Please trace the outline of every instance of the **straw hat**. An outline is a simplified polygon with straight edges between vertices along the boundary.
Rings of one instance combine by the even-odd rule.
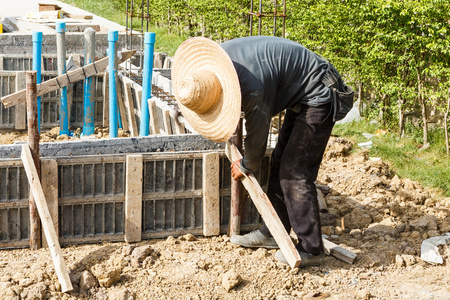
[[[225,142],[231,137],[235,130],[239,121],[241,105],[241,95],[238,77],[230,57],[218,44],[206,38],[195,37],[187,40],[180,45],[175,54],[172,69],[172,78],[174,94],[184,118],[201,135],[215,142]]]

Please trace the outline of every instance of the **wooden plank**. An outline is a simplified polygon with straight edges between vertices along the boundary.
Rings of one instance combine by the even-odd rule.
[[[142,199],[143,165],[143,155],[127,155],[126,170],[126,181],[125,204],[125,232],[124,237],[126,242],[136,242],[141,241],[142,225]]]
[[[108,127],[109,125],[109,83],[108,85],[109,79],[109,73],[105,71],[103,78],[102,86],[103,92],[103,118],[102,123],[103,121],[103,127]]]
[[[125,108],[124,102],[123,91],[123,87],[122,83],[118,78],[116,83],[117,91],[117,101],[118,105],[119,113],[122,123],[122,129],[126,131],[130,130],[129,129],[129,125],[128,123],[127,114]]]
[[[15,106],[15,129],[18,130],[25,130],[26,128],[26,104],[27,103],[23,102]],[[26,86],[25,81],[25,73],[23,72],[16,72],[15,85],[15,91],[23,90]]]
[[[41,182],[43,191],[47,204],[52,221],[55,230],[56,236],[60,236],[58,234],[58,165],[55,159],[46,159],[41,161]],[[42,242],[43,247],[49,247],[45,238]]]
[[[321,190],[317,188],[316,187],[318,201],[319,209],[320,212],[323,213],[328,213],[328,210],[326,202],[324,198],[324,196]]]
[[[58,237],[55,231],[54,225],[52,222],[52,218],[48,209],[42,187],[39,181],[39,177],[35,166],[33,160],[29,146],[25,143],[22,147],[22,151],[21,156],[30,186],[31,193],[34,195],[38,211],[41,218],[42,224],[47,242],[49,246],[56,273],[61,286],[62,292],[67,292],[73,290],[72,284],[70,280],[69,273],[63,259],[63,255],[59,244]]]
[[[135,111],[132,96],[131,85],[132,84],[123,82],[125,86],[124,93],[125,98],[124,100],[124,104],[126,111],[126,112],[128,119],[129,128],[132,136],[134,137],[139,136],[139,131],[137,126],[135,114],[134,109]]]
[[[244,186],[247,190],[257,209],[263,218],[265,223],[281,250],[289,265],[293,268],[298,267],[301,261],[301,258],[290,237],[286,231],[270,201],[267,196],[263,191],[256,179],[254,175],[251,173],[244,176],[241,180]],[[226,149],[226,154],[231,163],[232,162],[242,159],[242,156],[235,146],[228,141],[227,140]]]
[[[106,57],[95,62],[79,68],[57,77],[46,81],[37,85],[37,96],[41,96],[48,93],[78,81],[97,74],[108,66],[109,62],[109,57]],[[16,105],[18,103],[25,101],[25,89],[6,96],[1,99],[3,103],[6,108]],[[117,60],[119,64],[131,57],[136,52],[133,50],[129,51],[125,51],[121,52],[120,59]]]
[[[170,118],[170,114],[169,110],[165,109],[162,110],[163,116],[163,120],[164,130],[165,134],[169,135],[173,135],[172,130]]]
[[[157,107],[156,100],[154,100],[151,98],[149,99],[148,100],[149,108],[150,120],[150,124],[152,128],[153,132],[153,134],[160,134],[161,132],[161,125],[159,124],[159,120],[157,116]]]
[[[206,236],[220,235],[220,213],[219,174],[220,164],[218,151],[213,153],[203,153],[203,176],[202,174],[203,181],[203,235]]]
[[[347,263],[352,264],[355,260],[357,255],[354,253],[335,244],[325,239],[322,239],[326,255],[331,255]]]

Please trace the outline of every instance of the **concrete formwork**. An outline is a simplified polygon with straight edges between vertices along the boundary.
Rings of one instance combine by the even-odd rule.
[[[141,218],[139,228],[142,239],[159,238],[189,233],[200,235],[205,230],[203,222],[205,218],[204,202],[209,200],[205,198],[202,191],[208,183],[208,178],[204,178],[203,170],[205,162],[203,158],[205,153],[219,153],[218,167],[214,168],[219,181],[218,194],[220,213],[219,232],[226,233],[230,212],[230,164],[226,158],[221,144],[214,143],[197,135],[174,135],[59,143],[42,143],[41,180],[49,208],[62,244],[108,241],[123,241],[126,234],[126,221],[125,212],[129,204],[126,199],[127,191],[127,182],[142,180],[142,187],[140,192],[141,210],[138,214]],[[25,247],[29,244],[28,182],[21,160],[14,158],[4,158],[12,154],[17,157],[20,145],[0,146],[0,152],[3,156],[0,161],[0,248]],[[242,230],[251,230],[259,224],[260,217],[256,209],[247,198],[243,205],[242,222]],[[141,171],[133,175],[127,175],[127,157],[136,154],[140,157]],[[264,187],[267,181],[269,158],[265,157],[261,170],[257,175]]]

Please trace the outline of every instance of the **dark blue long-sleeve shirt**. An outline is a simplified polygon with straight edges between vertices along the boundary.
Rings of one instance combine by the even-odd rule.
[[[244,146],[245,151],[241,166],[244,172],[253,172],[258,169],[265,152],[272,117],[287,108],[294,108],[302,104],[317,106],[331,102],[331,90],[320,81],[328,68],[327,61],[296,42],[278,37],[256,36],[233,39],[221,44],[222,48],[228,53],[238,74],[242,96],[242,109],[245,114],[245,123],[247,133]]]

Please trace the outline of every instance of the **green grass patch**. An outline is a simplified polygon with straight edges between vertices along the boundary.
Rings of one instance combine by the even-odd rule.
[[[109,20],[126,27],[125,1],[103,1],[81,0],[63,0],[63,2],[82,9]],[[183,36],[169,32],[167,28],[156,27],[149,24],[148,31],[156,33],[155,50],[157,52],[167,52],[169,56],[173,56],[176,50],[181,43],[189,37]],[[141,30],[141,23],[139,18],[133,18],[133,28],[137,30]],[[146,24],[144,21],[144,29],[146,29]]]
[[[380,157],[391,165],[393,171],[401,178],[409,178],[418,182],[427,187],[440,189],[447,197],[450,196],[450,158],[445,151],[445,142],[443,130],[430,130],[429,135],[430,144],[429,148],[423,148],[417,133],[400,138],[397,134],[384,130],[375,124],[370,124],[366,121],[360,121],[347,124],[337,124],[333,131],[333,135],[341,136],[349,139],[356,143],[360,143],[372,141],[374,145],[369,150],[369,156],[374,157]],[[369,139],[363,133],[373,134],[374,136]]]

